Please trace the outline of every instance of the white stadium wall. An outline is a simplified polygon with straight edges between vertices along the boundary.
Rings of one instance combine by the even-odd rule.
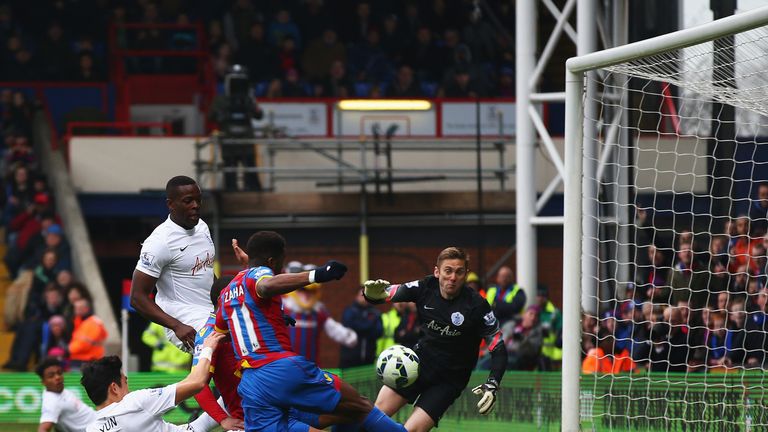
[[[184,137],[73,137],[69,144],[69,161],[73,182],[77,192],[94,193],[137,193],[144,189],[158,189],[164,185],[170,173],[194,176],[195,143],[203,138]],[[679,192],[706,192],[706,166],[702,162],[706,146],[691,139],[668,140],[657,147],[656,139],[637,139],[635,182],[638,188],[651,187]],[[429,170],[440,171],[445,168],[474,169],[476,161],[474,151],[442,151],[438,139],[432,151],[393,151],[393,166],[400,169],[411,169],[406,176],[430,175]],[[276,151],[274,165],[281,168],[310,167],[334,168],[336,164],[311,151]],[[476,190],[476,182],[469,180],[433,180],[432,181],[395,183],[395,191],[423,191]],[[542,192],[555,174],[555,167],[549,162],[543,150],[537,152],[536,171],[537,192]],[[336,188],[317,188],[314,180],[295,179],[290,181],[279,181],[275,184],[277,192],[331,191]],[[498,152],[485,151],[481,162],[486,169],[499,166]],[[503,163],[508,167],[515,165],[514,143],[506,144]],[[360,151],[346,151],[343,156],[344,161],[356,166],[360,166]],[[677,167],[665,166],[673,160],[662,156],[666,150],[689,156],[676,158]],[[676,169],[697,174],[683,178],[665,174]],[[486,180],[483,185],[485,190],[499,190],[499,181]],[[204,148],[200,154],[203,159],[210,160],[212,153],[211,148]],[[259,145],[261,161],[267,161],[266,146]],[[512,174],[504,187],[508,190],[516,188]],[[369,151],[366,162],[370,169],[374,166],[373,154]],[[563,138],[554,139],[559,151],[563,151]],[[378,166],[383,168],[385,164],[384,156],[379,156]],[[680,167],[681,163],[697,164],[694,168]],[[203,179],[203,187],[212,187],[209,181]],[[416,172],[423,169],[424,175]],[[347,191],[357,190],[351,187]]]
[[[169,174],[195,176],[194,162],[195,156],[195,137],[74,137],[69,142],[69,162],[71,177],[75,188],[78,192],[99,193],[136,193],[144,189],[162,189],[169,178]]]

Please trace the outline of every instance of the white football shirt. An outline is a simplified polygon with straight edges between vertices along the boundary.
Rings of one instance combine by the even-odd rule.
[[[157,294],[155,300],[158,306],[171,316],[197,330],[203,327],[213,307],[210,300],[210,291],[214,278],[215,248],[207,224],[201,219],[192,230],[187,230],[173,222],[169,217],[158,226],[143,243],[136,269],[150,276],[157,278]],[[172,342],[181,348],[181,344],[172,332],[167,329],[167,334]]]
[[[175,407],[176,383],[165,387],[133,391],[124,397],[122,401],[109,405],[95,412],[95,420],[87,427],[86,432],[116,431],[129,432],[133,431],[140,432],[158,431],[159,432],[186,431],[193,430],[187,425],[175,425],[164,421],[161,416]]]
[[[51,422],[56,424],[57,429],[67,432],[82,432],[86,430],[86,426],[95,420],[95,411],[89,406],[84,403],[70,390],[64,389],[61,393],[57,393],[45,390],[43,393],[40,423],[44,423]]]

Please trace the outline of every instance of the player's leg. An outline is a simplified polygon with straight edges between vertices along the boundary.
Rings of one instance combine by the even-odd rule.
[[[344,419],[340,417],[331,415],[321,415],[314,413],[298,410],[294,408],[290,408],[288,413],[289,431],[292,432],[320,432],[327,427],[344,421]]]
[[[272,364],[270,364],[258,369],[248,369],[244,370],[241,381],[238,387],[238,393],[241,398],[246,432],[254,431],[277,432],[285,432],[289,431],[288,417],[275,399],[276,396],[279,400],[280,395],[275,395],[271,390],[275,388],[270,372]]]
[[[341,416],[329,414],[324,414],[320,415],[315,413],[301,411],[291,408],[289,411],[289,423],[291,427],[291,432],[302,432],[308,430],[311,432],[324,429],[332,425],[336,425],[346,423],[352,424],[349,420]]]
[[[458,385],[455,383],[441,381],[424,387],[415,403],[416,406],[412,414],[406,422],[406,427],[409,432],[423,432],[428,431],[437,426],[440,419],[446,411],[460,395],[465,385]]]
[[[419,407],[415,407],[413,412],[406,422],[405,426],[408,432],[423,432],[430,431],[436,425],[435,422],[426,411]]]
[[[345,422],[359,422],[367,432],[387,432],[392,431],[405,432],[405,428],[392,420],[372,404],[368,399],[363,397],[351,386],[332,374],[321,370],[313,363],[300,356],[296,356],[276,361],[271,364],[278,364],[283,368],[282,381],[277,384],[281,398],[287,405],[303,411],[315,412],[319,414],[331,414],[337,416]]]
[[[406,432],[406,428],[393,420],[386,414],[372,404],[369,399],[362,396],[351,385],[339,380],[342,397],[333,413],[347,419],[359,422],[363,429],[370,432],[386,432],[391,431]]]
[[[376,398],[375,406],[387,415],[391,416],[398,412],[403,406],[407,404],[408,400],[387,386],[382,386]]]

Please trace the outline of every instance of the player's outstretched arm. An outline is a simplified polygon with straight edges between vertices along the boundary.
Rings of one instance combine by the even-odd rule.
[[[130,298],[132,306],[145,318],[172,330],[183,344],[190,349],[194,347],[194,342],[196,331],[191,327],[182,323],[166,313],[158,306],[150,296],[156,285],[157,279],[138,270],[134,270],[132,281]]]
[[[267,277],[260,280],[257,285],[257,294],[262,298],[267,298],[288,293],[315,282],[322,283],[341,279],[347,271],[346,265],[337,261],[332,260],[315,269],[307,272],[280,274],[272,277]]]
[[[480,397],[477,407],[480,414],[485,415],[489,414],[492,410],[496,402],[497,397],[496,394],[500,386],[500,383],[507,366],[507,350],[501,335],[500,329],[493,334],[485,337],[491,356],[491,368],[487,382],[472,389],[474,394]]]
[[[202,350],[198,358],[198,363],[192,370],[188,376],[177,384],[176,389],[175,403],[178,404],[200,392],[208,383],[210,377],[209,368],[212,354],[219,342],[225,335],[214,331],[210,336],[205,339]]]

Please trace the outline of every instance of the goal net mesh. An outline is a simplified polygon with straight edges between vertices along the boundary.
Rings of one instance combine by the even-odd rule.
[[[766,253],[768,212],[768,29],[759,28],[712,41],[588,72],[584,97],[585,148],[584,157],[583,227],[581,420],[584,430],[760,430],[768,427],[768,418],[765,370],[768,366]]]

